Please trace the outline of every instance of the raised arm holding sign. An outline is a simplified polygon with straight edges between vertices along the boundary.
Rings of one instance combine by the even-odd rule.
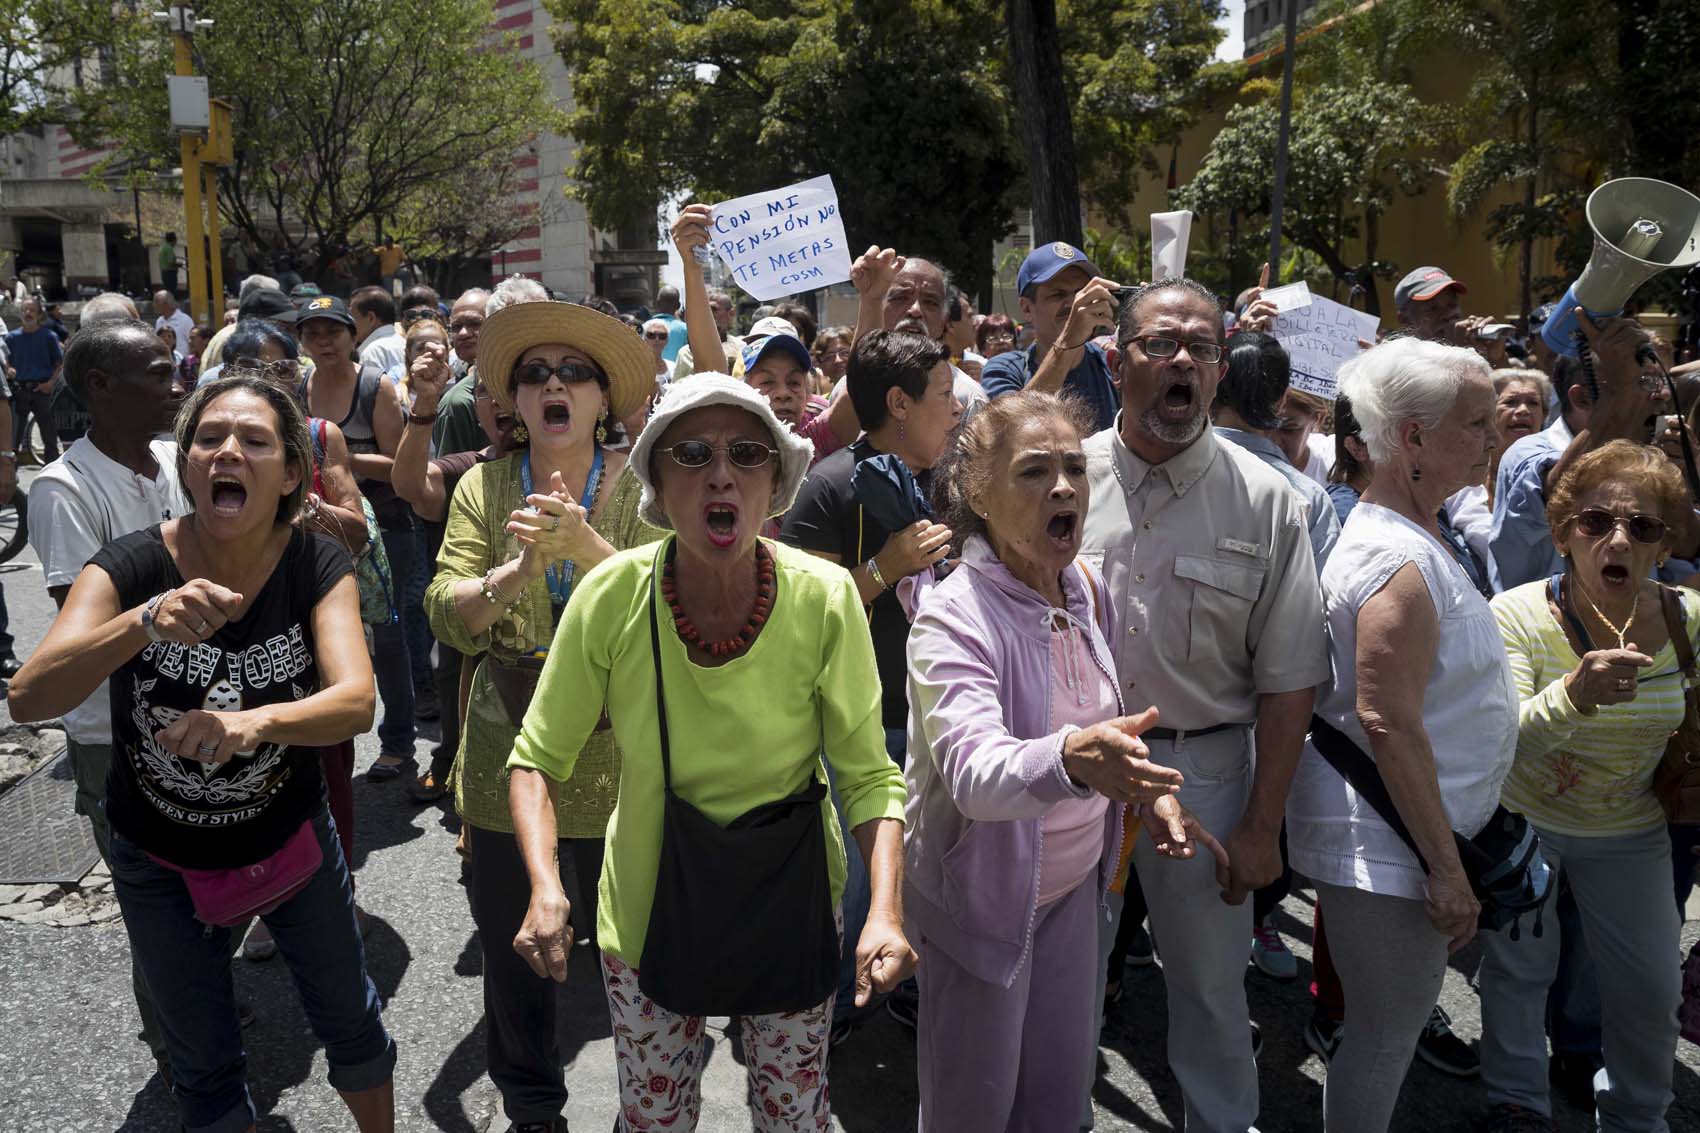
[[[731,272],[740,288],[759,300],[769,301],[849,280],[851,264],[837,198],[830,176],[821,176],[780,189],[745,196],[713,206],[709,228],[710,246]]]

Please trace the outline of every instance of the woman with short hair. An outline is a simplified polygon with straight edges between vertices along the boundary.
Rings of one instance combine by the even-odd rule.
[[[845,851],[822,760],[830,763],[855,841],[873,881],[871,913],[854,941],[859,1003],[892,987],[914,967],[902,926],[901,869],[902,776],[883,752],[875,664],[859,597],[845,571],[758,535],[764,520],[787,509],[808,466],[812,446],[783,425],[757,390],[723,375],[701,374],[672,386],[632,447],[630,466],[643,485],[642,516],[671,533],[663,543],[618,553],[589,575],[574,594],[508,764],[513,821],[532,881],[530,907],[512,946],[538,976],[564,980],[572,941],[568,905],[554,865],[556,798],[580,789],[581,749],[604,718],[625,753],[603,869],[596,942],[613,1025],[622,1130],[695,1129],[699,1117],[705,1015],[740,1014],[752,1122],[759,1131],[830,1129],[825,1067],[843,922],[836,912],[846,877]]]
[[[1369,481],[1321,575],[1335,679],[1319,696],[1316,714],[1369,755],[1428,866],[1426,875],[1406,843],[1315,749],[1307,745],[1288,798],[1287,824],[1291,866],[1315,882],[1331,954],[1344,984],[1348,1025],[1329,1067],[1324,1103],[1326,1128],[1341,1133],[1385,1131],[1405,1073],[1439,993],[1449,956],[1475,935],[1480,908],[1461,864],[1453,831],[1474,837],[1493,814],[1516,744],[1516,695],[1493,613],[1443,541],[1436,517],[1446,497],[1484,476],[1497,442],[1489,368],[1474,351],[1408,338],[1386,341],[1349,361],[1338,375],[1373,464]]]
[[[1589,954],[1595,957],[1603,1010],[1605,1072],[1594,1098],[1602,1130],[1665,1131],[1677,1034],[1679,915],[1671,898],[1672,858],[1665,816],[1651,786],[1668,738],[1685,715],[1684,679],[1673,630],[1700,646],[1700,594],[1686,587],[1666,588],[1649,576],[1671,553],[1673,535],[1686,523],[1691,503],[1680,473],[1659,450],[1617,439],[1570,464],[1548,494],[1548,519],[1565,571],[1498,594],[1492,602],[1521,700],[1516,758],[1504,786],[1505,804],[1527,816],[1554,871],[1562,867],[1575,897]],[[1553,1129],[1543,1025],[1546,995],[1558,969],[1558,933],[1490,934],[1481,970],[1483,1075],[1491,1130]]]
[[[906,837],[907,913],[919,932],[921,958],[918,1057],[921,1127],[930,1133],[1047,1130],[1086,1104],[1095,1071],[1098,925],[1117,868],[1124,824],[1139,814],[1161,853],[1187,859],[1199,841],[1218,857],[1225,886],[1226,854],[1177,800],[1182,773],[1149,762],[1138,736],[1156,717],[1155,709],[1124,717],[1108,635],[1114,620],[1104,580],[1075,562],[1089,501],[1083,440],[1091,419],[1075,402],[1030,390],[992,400],[965,425],[939,472],[934,492],[953,531],[966,535],[960,566],[921,595],[908,643],[910,807]]]
[[[988,361],[1000,354],[1015,350],[1017,345],[1017,329],[1010,317],[999,312],[986,316],[975,328],[976,352]]]
[[[190,514],[112,541],[83,569],[42,645],[10,683],[9,708],[18,722],[52,718],[83,701],[110,675],[114,750],[107,804],[114,888],[134,953],[152,993],[172,1066],[174,1096],[186,1128],[252,1129],[256,1114],[244,1082],[245,1059],[230,966],[230,927],[257,913],[273,931],[329,1063],[329,1076],[364,1133],[393,1130],[395,1045],[385,1030],[356,924],[350,877],[326,803],[317,748],[370,728],[375,700],[350,559],[341,548],[296,526],[312,461],[303,415],[289,394],[255,377],[236,377],[201,386],[184,404],[176,424],[179,474],[195,508]]]

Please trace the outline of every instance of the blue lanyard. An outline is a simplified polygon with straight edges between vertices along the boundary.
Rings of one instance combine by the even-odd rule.
[[[553,563],[546,565],[546,579],[553,603],[558,607],[564,607],[571,593],[577,563],[567,560],[559,570]],[[580,505],[586,512],[586,522],[598,489],[603,469],[603,451],[598,445],[594,451],[593,462],[589,472]],[[522,494],[526,498],[533,494],[533,482],[528,451],[521,464]]]

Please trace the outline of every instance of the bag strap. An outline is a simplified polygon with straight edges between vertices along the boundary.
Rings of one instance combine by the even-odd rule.
[[[1311,723],[1311,740],[1313,745],[1326,760],[1380,816],[1416,856],[1419,866],[1426,876],[1428,870],[1427,862],[1392,800],[1379,771],[1372,759],[1348,736],[1319,716],[1313,716]]]
[[[659,586],[666,546],[665,541],[658,549],[650,582],[648,609],[653,660],[654,664],[657,714],[664,778],[664,790],[671,795],[669,728],[665,704],[663,676],[655,593]]]
[[[1099,620],[1097,581],[1091,570],[1084,562],[1077,558],[1075,565],[1085,580],[1087,595],[1089,599],[1089,608],[1094,624],[1098,625],[1099,631],[1103,632],[1103,627]]]
[[[1700,681],[1697,677],[1695,654],[1687,632],[1685,616],[1675,588],[1660,584],[1660,601],[1665,623],[1679,664],[1685,676],[1685,685],[1692,691]]]

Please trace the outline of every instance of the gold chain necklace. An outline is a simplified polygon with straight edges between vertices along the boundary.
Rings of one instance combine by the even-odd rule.
[[[1571,579],[1571,588],[1573,592],[1580,592],[1584,600],[1595,615],[1617,638],[1620,649],[1627,649],[1627,634],[1632,627],[1636,616],[1641,591],[1638,584],[1628,617],[1621,630],[1605,616],[1584,589]]]

